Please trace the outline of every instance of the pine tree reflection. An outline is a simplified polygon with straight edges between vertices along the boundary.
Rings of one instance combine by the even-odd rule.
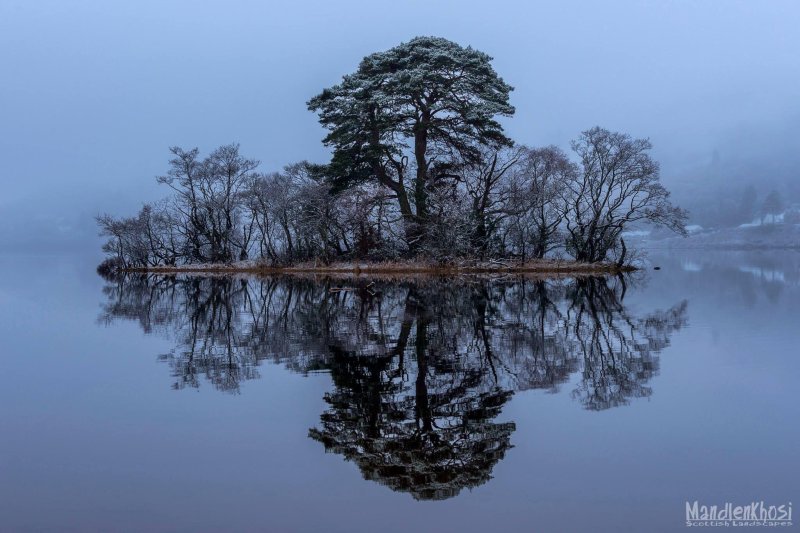
[[[310,436],[324,444],[327,450],[341,454],[358,465],[365,478],[380,482],[395,490],[409,492],[417,499],[443,499],[457,495],[461,489],[477,486],[488,481],[492,469],[510,447],[510,436],[516,426],[510,422],[493,422],[513,392],[501,388],[478,358],[472,358],[458,349],[458,343],[438,304],[427,291],[411,287],[407,294],[400,330],[390,352],[377,356],[365,356],[334,348],[335,357],[328,363],[336,390],[324,397],[330,408],[321,416],[322,428],[310,430]]]

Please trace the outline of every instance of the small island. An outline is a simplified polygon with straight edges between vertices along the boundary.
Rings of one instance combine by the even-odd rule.
[[[651,142],[597,127],[584,131],[571,143],[572,157],[556,146],[529,147],[509,139],[501,123],[516,112],[509,99],[513,88],[496,73],[487,54],[438,37],[416,37],[391,49],[364,57],[357,70],[306,103],[328,133],[323,142],[333,154],[326,164],[301,161],[271,173],[259,172],[259,161],[241,155],[237,144],[223,145],[202,158],[198,149],[172,148],[168,172],[156,179],[172,192],[161,202],[145,205],[135,217],[119,218],[107,214],[97,217],[107,257],[97,269],[102,274],[126,272],[409,274],[518,273],[561,276],[615,274],[633,270],[634,253],[625,246],[625,232],[642,224],[661,226],[685,236],[686,211],[672,204],[660,180],[658,163],[651,158]]]

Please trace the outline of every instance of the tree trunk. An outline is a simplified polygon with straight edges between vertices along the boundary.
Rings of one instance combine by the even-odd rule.
[[[626,246],[624,242],[624,239],[620,238],[621,248],[621,253],[619,258],[617,262],[617,267],[622,267],[624,264],[626,258],[627,250]]]

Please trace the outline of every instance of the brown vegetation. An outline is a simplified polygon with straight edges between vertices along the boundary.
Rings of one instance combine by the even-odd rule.
[[[440,275],[453,276],[475,274],[507,274],[507,273],[555,277],[590,275],[610,275],[633,271],[637,268],[627,265],[621,266],[615,263],[584,263],[545,259],[521,262],[482,261],[461,261],[449,263],[439,263],[419,261],[353,262],[337,262],[326,265],[313,262],[307,262],[283,267],[270,265],[262,262],[250,261],[230,263],[193,264],[124,269],[129,272],[235,274],[241,273],[267,275],[272,274],[302,275],[307,274],[327,274],[351,276],[371,276],[390,277],[394,275]]]

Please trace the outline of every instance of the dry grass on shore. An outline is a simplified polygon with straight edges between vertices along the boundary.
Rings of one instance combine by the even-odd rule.
[[[194,264],[126,269],[131,272],[233,274],[246,273],[250,274],[273,275],[277,274],[294,275],[320,274],[354,276],[405,275],[409,274],[451,276],[470,274],[527,274],[560,277],[586,275],[606,275],[634,271],[636,267],[618,265],[611,263],[582,263],[571,261],[545,259],[522,262],[488,261],[463,261],[448,263],[439,263],[419,261],[351,262],[336,262],[327,265],[313,262],[300,263],[289,266],[276,266],[255,261],[246,261],[227,264]]]

